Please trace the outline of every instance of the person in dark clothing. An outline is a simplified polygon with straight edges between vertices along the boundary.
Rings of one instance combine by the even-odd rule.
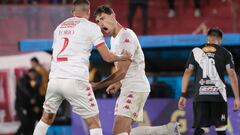
[[[170,17],[170,18],[175,16],[176,12],[175,7],[175,0],[168,0],[168,9],[169,7],[168,17]],[[195,8],[194,12],[194,16],[197,17],[201,16],[201,10],[200,9],[201,5],[200,0],[194,0],[194,8]]]
[[[41,77],[37,72],[36,70],[32,69],[30,69],[21,77],[17,85],[16,96],[15,107],[18,119],[20,120],[21,124],[16,134],[17,135],[32,135],[34,130],[35,122],[41,118],[42,108],[43,101],[44,101],[39,94],[39,90],[41,82]]]
[[[137,7],[140,7],[142,10],[142,15],[143,23],[142,27],[143,33],[141,34],[145,35],[147,34],[148,18],[148,0],[129,0],[129,14],[128,18],[129,28],[132,29],[133,25],[132,26],[134,16],[136,11]]]
[[[207,38],[207,43],[199,47],[194,48],[191,53],[188,59],[185,71],[183,76],[182,83],[182,95],[179,101],[178,105],[181,110],[186,106],[187,87],[188,87],[190,77],[193,72],[195,72],[195,92],[193,104],[194,120],[193,128],[195,128],[194,135],[203,135],[205,131],[204,132],[204,128],[214,125],[216,129],[217,135],[226,135],[226,128],[228,119],[226,85],[224,79],[224,73],[228,74],[231,84],[231,85],[235,98],[233,110],[238,111],[240,104],[238,84],[237,76],[235,71],[233,58],[230,52],[224,48],[220,46],[222,39],[222,31],[216,28],[212,28],[208,31]]]
[[[93,63],[90,63],[89,78],[89,80],[92,84],[92,82],[96,82],[101,81],[102,77],[101,73],[100,72],[95,66]],[[94,91],[94,94],[97,99],[98,98],[103,98],[106,93],[105,89],[100,89],[102,90]]]

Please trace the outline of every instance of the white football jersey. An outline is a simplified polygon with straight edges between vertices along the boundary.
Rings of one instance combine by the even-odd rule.
[[[125,50],[131,53],[132,57],[132,61],[130,65],[126,75],[124,79],[122,80],[121,81],[122,85],[121,90],[126,90],[138,92],[150,92],[150,86],[147,78],[145,74],[145,66],[144,55],[141,47],[137,37],[135,33],[131,30],[127,28],[122,28],[116,37],[111,37],[111,51],[116,54],[120,55],[121,54],[123,50]],[[116,69],[117,67],[118,62],[115,62]]]
[[[89,59],[93,46],[101,45],[105,42],[100,27],[84,18],[75,17],[71,17],[62,22],[55,30],[54,32],[53,47],[52,45],[53,52],[52,56],[51,69],[49,77],[52,78],[62,78],[75,79],[85,81],[89,81]]]

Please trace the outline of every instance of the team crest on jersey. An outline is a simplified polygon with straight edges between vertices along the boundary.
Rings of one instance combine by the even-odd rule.
[[[214,52],[216,52],[216,48],[211,46],[206,46],[202,48],[203,51],[207,53]]]
[[[127,37],[124,41],[124,43],[130,43],[130,41]]]
[[[221,120],[224,121],[226,120],[226,118],[225,114],[222,114],[221,116]]]

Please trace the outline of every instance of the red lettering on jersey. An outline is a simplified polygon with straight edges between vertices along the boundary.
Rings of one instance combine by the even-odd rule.
[[[63,23],[62,23],[60,28],[72,28],[76,26],[76,25],[80,23],[79,19],[78,21],[67,21]]]

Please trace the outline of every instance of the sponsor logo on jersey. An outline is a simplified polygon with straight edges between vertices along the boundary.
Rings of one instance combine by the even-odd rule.
[[[202,48],[203,51],[207,53],[212,52],[216,52],[216,48],[211,46],[206,46]]]
[[[76,25],[80,23],[80,21],[78,20],[68,20],[70,21],[66,21],[61,24],[60,28],[72,28],[76,26]]]
[[[124,41],[124,43],[130,43],[130,41],[127,37]]]
[[[216,85],[214,84],[219,83],[219,80],[207,80],[201,79],[199,82],[200,85]]]
[[[225,114],[222,114],[221,117],[221,121],[225,121],[226,119],[226,118]]]
[[[199,90],[199,95],[219,95],[219,88],[215,86],[201,86]]]

